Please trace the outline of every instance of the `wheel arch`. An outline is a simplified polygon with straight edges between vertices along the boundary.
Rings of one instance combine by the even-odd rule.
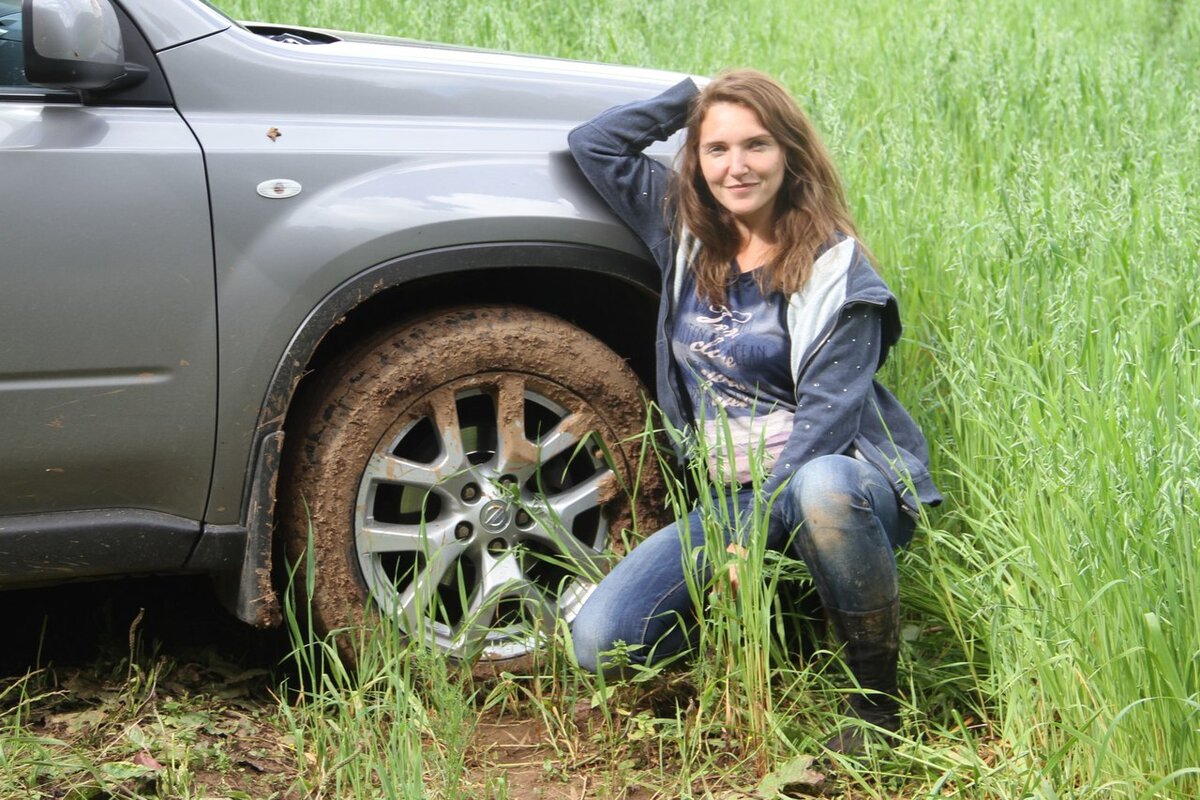
[[[384,262],[351,278],[330,292],[311,310],[293,336],[273,372],[259,412],[243,502],[245,547],[240,570],[219,576],[216,587],[223,602],[243,621],[262,628],[276,625],[281,620],[278,597],[270,579],[274,551],[275,501],[284,442],[298,399],[303,395],[306,377],[360,339],[385,326],[438,309],[477,303],[522,305],[560,316],[596,337],[625,359],[647,386],[653,386],[653,343],[659,281],[657,269],[649,262],[618,251],[587,245],[531,241],[458,246],[404,256]],[[595,301],[601,290],[613,298],[619,313]]]

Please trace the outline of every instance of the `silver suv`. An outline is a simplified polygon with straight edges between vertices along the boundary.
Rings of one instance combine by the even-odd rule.
[[[381,613],[455,656],[520,657],[535,645],[535,630],[572,615],[600,571],[612,536],[629,526],[644,409],[642,376],[649,375],[658,276],[641,247],[591,192],[565,152],[565,131],[609,105],[658,92],[678,75],[440,46],[374,36],[234,22],[199,0],[0,0],[0,420],[0,587],[165,571],[211,573],[224,602],[245,622],[263,626],[279,623],[279,565],[313,552],[313,616],[326,631],[356,624],[364,613]]]

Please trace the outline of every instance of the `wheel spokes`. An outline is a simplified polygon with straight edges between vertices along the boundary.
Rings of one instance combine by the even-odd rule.
[[[429,410],[432,422],[440,440],[442,457],[441,461],[449,468],[462,470],[469,466],[467,455],[463,446],[461,426],[457,406],[456,393],[449,389],[441,389],[429,395]]]
[[[395,607],[390,610],[403,620],[403,627],[410,635],[434,627],[433,613],[438,596],[438,587],[452,575],[452,570],[457,568],[460,558],[468,548],[464,544],[452,540],[427,551],[427,562],[418,571],[409,585],[400,592]]]
[[[536,448],[525,435],[525,379],[517,375],[504,375],[496,383],[496,401],[497,467],[502,473],[517,474],[522,478],[529,474],[536,465],[538,457]]]
[[[580,483],[563,491],[545,498],[544,502],[548,509],[552,519],[557,520],[560,525],[568,530],[572,529],[576,518],[581,514],[597,507],[610,498],[615,487],[615,478],[609,470],[601,470]]]
[[[521,374],[486,375],[438,389],[421,400],[398,436],[369,458],[365,469],[358,525],[359,557],[381,610],[393,616],[408,635],[424,639],[457,657],[473,657],[485,649],[491,657],[505,657],[533,646],[532,631],[551,631],[560,617],[572,615],[606,569],[607,522],[599,508],[613,497],[617,480],[589,439],[601,425],[589,408],[570,410],[544,394],[545,387]]]
[[[576,412],[565,417],[552,429],[541,436],[535,445],[539,461],[544,464],[576,447],[597,429],[597,421],[592,414]]]
[[[451,520],[433,520],[417,525],[383,523],[376,520],[370,520],[361,527],[359,551],[364,554],[395,553],[407,552],[428,554],[454,542]]]
[[[594,546],[577,538],[569,526],[560,525],[548,514],[543,509],[538,518],[542,524],[530,532],[529,539],[542,543],[552,555],[540,555],[535,556],[591,580],[598,580],[608,567],[610,562],[604,553],[606,542],[603,536]]]
[[[463,442],[454,393],[448,390],[441,390],[430,395],[427,401],[426,412],[438,438],[439,453],[431,462],[422,462],[388,452],[377,452],[370,457],[364,471],[364,480],[407,485],[427,489],[431,489],[465,472],[470,466]]]
[[[557,605],[532,581],[527,577],[521,565],[518,550],[510,549],[498,555],[484,552],[483,569],[478,591],[472,599],[468,614],[456,639],[456,648],[467,654],[478,654],[497,621],[497,615],[501,608],[510,603],[520,608],[522,620],[536,632],[547,633],[553,630],[559,615]]]

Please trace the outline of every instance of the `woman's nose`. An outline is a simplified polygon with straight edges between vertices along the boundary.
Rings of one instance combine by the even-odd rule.
[[[733,175],[743,175],[748,171],[748,167],[744,153],[739,150],[733,150],[731,154],[730,170]]]

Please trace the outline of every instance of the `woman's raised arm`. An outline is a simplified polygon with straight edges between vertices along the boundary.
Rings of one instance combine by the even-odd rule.
[[[658,249],[671,236],[663,205],[669,184],[670,170],[642,152],[652,143],[665,140],[685,125],[692,100],[699,90],[691,79],[686,79],[656,97],[612,108],[572,130],[568,137],[571,153],[587,178],[620,219],[659,257]]]

